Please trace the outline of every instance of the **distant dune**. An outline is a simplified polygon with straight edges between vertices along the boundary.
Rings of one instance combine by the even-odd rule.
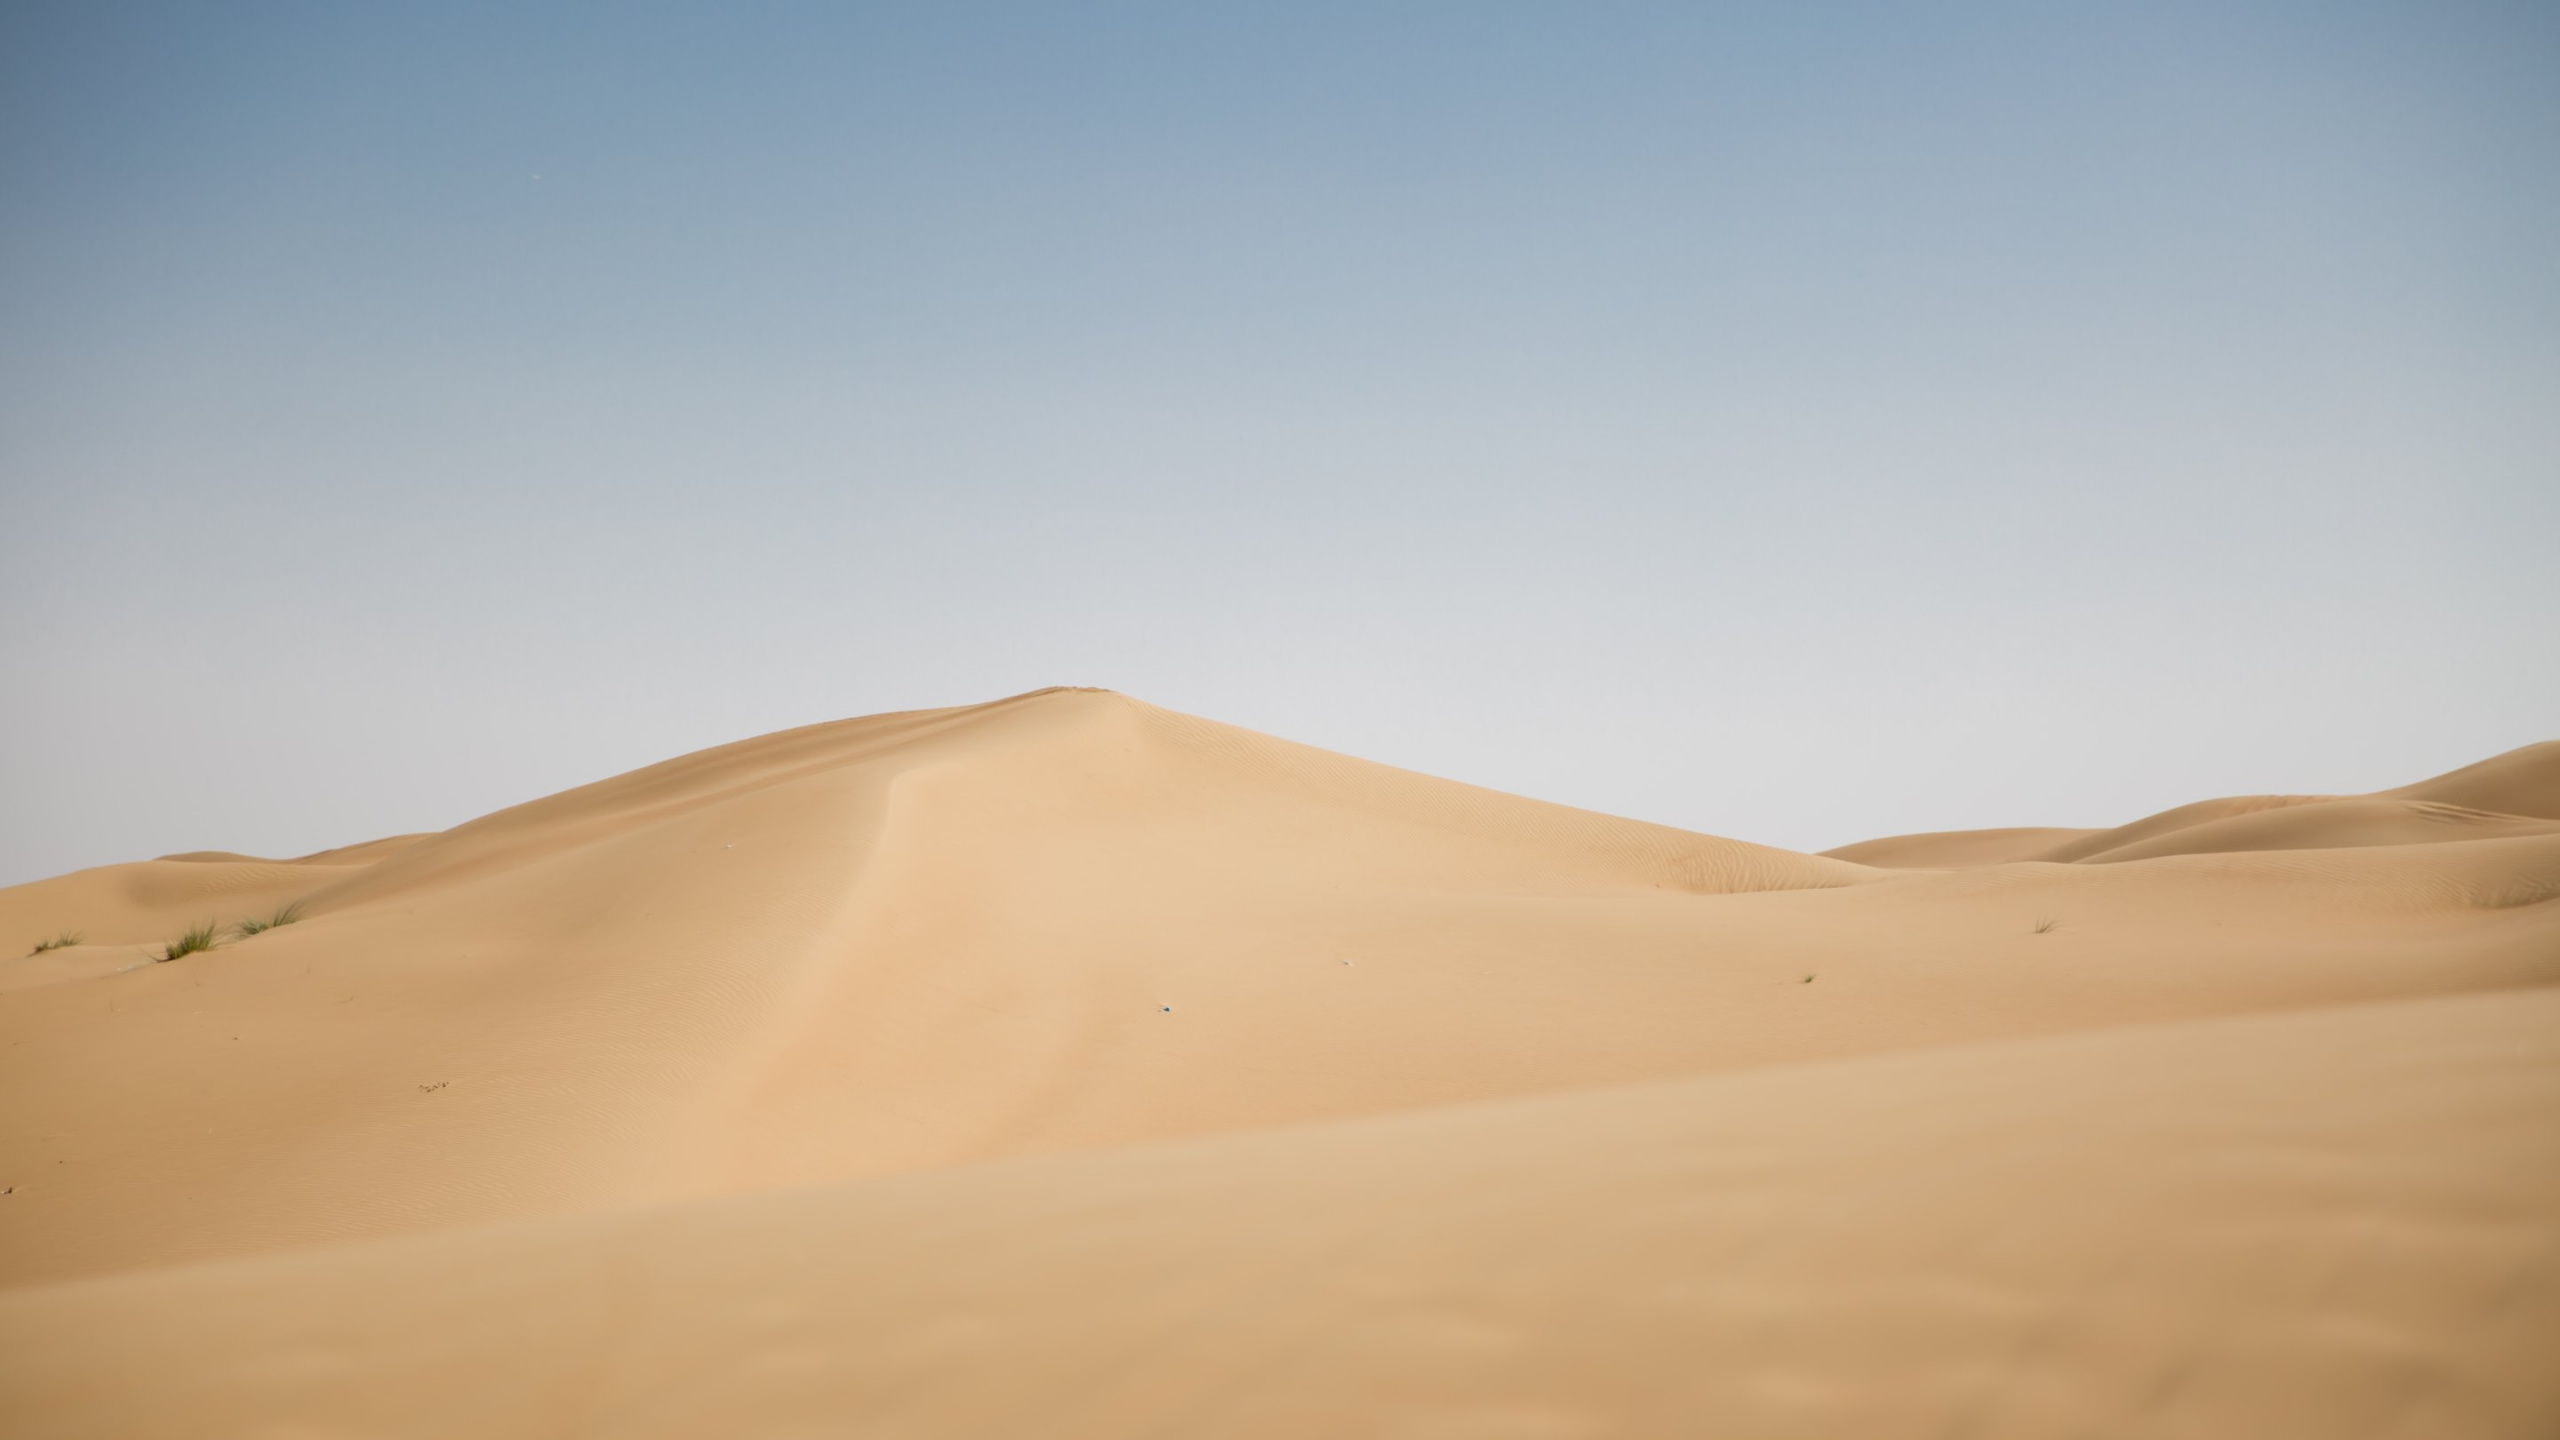
[[[2560,833],[2560,741],[2526,747],[2418,784],[2364,796],[2245,796],[2195,802],[2108,830],[2015,829],[1939,832],[1870,840],[1824,852],[1829,857],[1888,868],[1955,868],[2037,861],[2060,863],[2107,862],[2178,855],[2405,845]]]
[[[990,704],[821,724],[695,754],[465,823],[282,861],[203,851],[0,889],[0,942],[78,941],[0,966],[0,1409],[13,1435],[114,1435],[2535,1435],[2559,1432],[2560,1067],[2560,742],[2371,796],[2211,799],[2106,830],[1998,830],[1891,837],[1810,856],[1543,804],[1334,755],[1093,690],[1048,690]],[[275,918],[289,922],[161,964],[186,926]]]

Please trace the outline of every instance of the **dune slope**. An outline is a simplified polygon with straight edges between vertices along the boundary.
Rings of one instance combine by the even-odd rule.
[[[372,1435],[1495,1436],[2548,1435],[2560,1422],[2560,1375],[2545,1362],[2559,1325],[2560,994],[2543,990],[2213,1021],[1844,1061],[929,1174],[614,1218],[575,1218],[28,1290],[0,1298],[0,1397],[32,1437],[339,1433]]]

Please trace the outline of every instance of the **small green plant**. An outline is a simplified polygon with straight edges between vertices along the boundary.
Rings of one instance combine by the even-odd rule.
[[[38,941],[29,955],[38,955],[51,950],[76,946],[82,942],[82,935],[78,932],[63,931],[53,938]]]
[[[242,920],[235,928],[243,938],[253,936],[270,929],[296,923],[302,918],[300,901],[278,908],[267,918]]]
[[[2058,927],[2058,920],[2050,917],[2037,919],[2033,927],[2033,933],[2040,934],[2049,933]]]
[[[217,944],[217,929],[214,921],[208,920],[186,930],[180,937],[167,943],[159,960],[163,962],[173,961],[193,953],[210,950]]]

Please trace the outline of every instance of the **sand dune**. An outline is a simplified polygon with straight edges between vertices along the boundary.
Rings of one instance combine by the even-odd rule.
[[[1823,852],[1828,857],[1887,868],[1959,868],[2027,862],[2100,863],[2174,855],[2395,845],[2560,833],[2560,741],[2529,746],[2417,784],[2364,796],[2241,796],[2194,802],[2110,829],[2004,829],[1926,833],[1864,841]]]
[[[2524,747],[2396,790],[2381,792],[2387,796],[2546,819],[2560,819],[2560,740]]]
[[[0,1279],[7,1407],[66,1433],[382,1433],[1375,1434],[2046,1433],[2078,1427],[2238,1435],[2341,1415],[2390,1434],[2546,1434],[2560,1388],[2502,1360],[2559,1340],[2551,1008],[2560,944],[2559,745],[2537,746],[2379,796],[2205,801],[2109,831],[1954,832],[1802,855],[1514,798],[1329,754],[1093,691],[816,725],[682,758],[457,826],[282,862],[205,853],[0,889],[0,936],[81,932],[83,945],[0,965]],[[186,922],[245,919],[296,901],[303,921],[163,965],[145,957]],[[146,1395],[126,1367],[145,1320],[198,1338]]]
[[[1873,867],[1899,869],[1943,869],[2015,863],[2038,858],[2057,845],[2100,833],[2094,830],[2047,827],[2021,827],[1923,833],[1888,837],[1841,846],[1822,854]]]

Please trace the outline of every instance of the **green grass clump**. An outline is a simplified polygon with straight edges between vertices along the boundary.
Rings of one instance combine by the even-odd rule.
[[[235,928],[243,938],[253,936],[270,929],[295,923],[302,918],[300,902],[294,902],[278,909],[264,919],[250,919],[239,922]]]
[[[82,937],[79,932],[63,931],[53,938],[38,941],[29,955],[38,955],[51,950],[75,946],[81,943]]]
[[[187,930],[178,938],[167,943],[159,960],[163,962],[176,960],[186,955],[214,948],[217,943],[217,929],[214,921],[208,920]]]

